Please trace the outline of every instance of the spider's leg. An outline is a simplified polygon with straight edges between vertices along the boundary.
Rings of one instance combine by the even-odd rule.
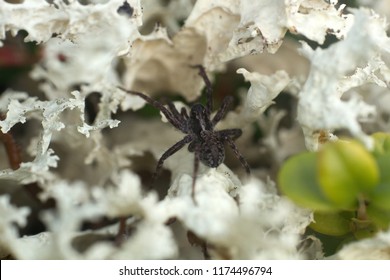
[[[221,138],[222,137],[229,145],[233,151],[235,155],[240,161],[242,165],[245,169],[248,174],[250,173],[250,169],[249,165],[245,159],[241,154],[238,149],[233,140],[237,139],[238,138],[242,135],[242,130],[240,129],[227,129],[218,131],[217,132]]]
[[[199,153],[197,149],[195,149],[194,158],[194,165],[193,174],[192,187],[191,196],[194,202],[196,203],[195,198],[195,189],[196,177],[198,172],[199,166]]]
[[[242,135],[242,130],[240,129],[223,129],[225,130],[220,130],[216,132],[221,136],[221,137],[225,139],[226,137],[230,138],[234,140],[238,138]]]
[[[155,180],[161,169],[165,160],[169,157],[171,156],[182,148],[187,144],[191,142],[193,139],[191,135],[187,135],[181,140],[172,146],[166,151],[163,154],[158,161],[155,172],[153,173],[152,180],[152,185],[155,181]]]
[[[186,133],[188,133],[187,122],[185,116],[181,113],[179,113],[179,112],[173,103],[173,102],[168,101],[170,102],[167,102],[168,107],[175,118],[179,121],[181,128],[180,130]],[[186,111],[184,107],[181,110],[181,112],[183,112],[183,109],[186,113]]]
[[[177,119],[182,120],[183,120],[182,117],[177,109],[173,103],[174,102],[168,101],[170,102],[167,102],[168,107],[170,111]]]
[[[199,74],[202,78],[203,79],[206,86],[206,109],[209,117],[213,109],[212,89],[212,86],[210,81],[206,73],[205,68],[201,65],[193,65],[189,67],[196,68],[199,70]]]
[[[223,100],[222,104],[220,108],[212,120],[212,123],[213,127],[225,116],[228,110],[229,105],[233,102],[233,97],[229,96],[226,96]]]
[[[183,129],[180,120],[176,118],[175,114],[171,112],[159,102],[140,92],[125,89],[125,88],[118,86],[118,88],[130,94],[136,95],[140,97],[146,101],[148,103],[154,107],[160,110],[171,124],[176,128],[185,133],[186,133]]]
[[[181,108],[181,112],[180,113],[185,120],[188,120],[189,118],[188,112],[187,112],[186,108],[182,107],[184,108]]]

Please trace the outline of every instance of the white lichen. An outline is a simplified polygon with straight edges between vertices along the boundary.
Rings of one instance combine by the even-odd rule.
[[[389,230],[385,232],[381,232],[377,234],[373,237],[369,239],[360,240],[360,241],[345,245],[336,255],[331,257],[335,259],[352,260],[350,259],[359,260],[388,260],[390,257],[390,235]]]
[[[360,84],[371,83],[372,79],[370,75],[359,75],[358,68],[371,67],[376,67],[379,55],[388,55],[389,49],[389,38],[386,34],[385,29],[386,25],[385,21],[369,10],[361,9],[354,12],[354,23],[345,36],[345,39],[338,42],[325,49],[312,50],[305,42],[302,47],[302,53],[311,60],[311,71],[299,95],[298,118],[306,138],[306,146],[311,150],[316,150],[318,146],[318,139],[313,135],[320,130],[330,131],[338,129],[347,129],[353,135],[365,143],[368,147],[372,147],[372,141],[363,131],[359,123],[362,119],[366,119],[375,114],[375,108],[365,103],[359,95],[353,95],[347,102],[341,99],[345,91]],[[352,79],[360,79],[359,83],[353,82],[345,87],[345,77],[356,71]],[[379,84],[383,86],[383,82]]]
[[[30,209],[27,207],[18,208],[14,206],[10,203],[10,196],[4,195],[0,197],[0,216],[2,217],[0,221],[0,257],[3,258],[9,255],[9,252],[13,251],[13,245],[17,242],[18,238],[17,226],[25,226],[27,223],[27,216],[30,212]]]

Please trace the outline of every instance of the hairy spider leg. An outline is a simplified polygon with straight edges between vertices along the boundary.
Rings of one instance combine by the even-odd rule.
[[[155,172],[154,173],[152,177],[152,184],[154,183],[156,178],[160,171],[162,167],[164,162],[167,158],[171,156],[182,148],[187,144],[193,141],[192,135],[188,135],[183,138],[183,139],[176,143],[163,153],[163,154],[158,161]]]
[[[234,140],[238,138],[242,135],[242,130],[240,129],[226,129],[218,131],[217,132],[221,137],[225,139],[227,137],[228,137]]]
[[[221,106],[212,120],[212,123],[213,127],[222,119],[224,118],[228,110],[229,105],[233,102],[233,97],[231,96],[226,96],[223,100]]]
[[[136,95],[140,97],[146,101],[147,103],[160,110],[171,124],[176,128],[185,133],[187,133],[187,129],[180,121],[175,114],[175,113],[170,111],[159,102],[140,92],[125,89],[122,87],[118,86],[118,88],[130,94]],[[173,104],[172,105],[174,108]]]
[[[183,120],[182,116],[177,109],[173,103],[174,102],[168,101],[167,104],[170,111],[175,117],[181,121]]]
[[[212,86],[210,81],[206,73],[205,68],[201,65],[193,65],[189,67],[196,68],[199,70],[199,74],[202,78],[203,79],[206,86],[206,108],[208,116],[209,117],[212,111],[213,107],[212,90]]]
[[[185,120],[188,120],[189,118],[188,112],[187,112],[186,108],[182,107],[184,108],[181,108],[181,112],[180,112],[182,116]]]
[[[184,107],[181,109],[181,113],[179,113],[179,112],[173,103],[174,102],[168,101],[167,104],[169,109],[177,120],[179,121],[182,127],[181,131],[188,133],[187,120],[186,116],[184,115],[183,114],[183,110],[187,113],[185,108]]]
[[[250,169],[249,165],[245,159],[241,154],[238,149],[233,140],[234,140],[241,136],[242,134],[242,130],[240,129],[227,129],[219,131],[218,130],[219,135],[224,138],[232,149],[235,155],[240,161],[242,165],[246,170],[248,174],[250,173]]]
[[[225,137],[225,139],[233,151],[235,155],[240,161],[242,165],[245,169],[247,174],[250,174],[250,167],[246,160],[245,159],[239,151],[233,140],[229,137]]]
[[[192,183],[191,196],[193,200],[195,203],[196,205],[195,194],[195,189],[196,177],[198,172],[199,166],[199,161],[200,161],[199,157],[199,153],[198,149],[195,149],[194,154],[194,165],[193,174]]]

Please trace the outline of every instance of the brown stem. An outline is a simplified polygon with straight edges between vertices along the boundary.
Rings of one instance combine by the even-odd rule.
[[[3,143],[7,154],[9,163],[11,168],[15,170],[19,168],[22,160],[21,159],[20,149],[18,145],[16,143],[13,137],[10,133],[4,133],[0,131],[0,139]]]
[[[21,151],[19,146],[16,142],[13,136],[10,132],[4,133],[0,129],[0,139],[3,143],[5,148],[10,166],[12,170],[16,170],[20,167],[22,160]],[[55,207],[55,201],[52,199],[47,200],[46,202],[42,202],[39,198],[39,194],[42,190],[37,183],[26,184],[25,187],[26,191],[29,193],[32,198],[40,204],[43,209],[47,209]],[[3,120],[6,118],[2,115],[0,115],[0,119]]]
[[[358,220],[360,220],[364,221],[368,219],[366,209],[367,211],[367,207],[366,202],[363,196],[359,196],[358,199],[358,203],[357,215],[356,215]]]

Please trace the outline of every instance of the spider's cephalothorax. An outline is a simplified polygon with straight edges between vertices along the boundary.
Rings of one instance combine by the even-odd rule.
[[[233,99],[229,96],[224,99],[222,105],[213,118],[211,118],[211,113],[213,105],[211,84],[202,65],[191,66],[197,68],[206,85],[206,96],[207,100],[205,106],[199,103],[193,105],[189,113],[183,107],[180,112],[175,107],[172,102],[167,103],[168,109],[159,102],[142,93],[122,88],[120,89],[143,98],[146,102],[160,110],[171,124],[176,128],[183,132],[186,136],[167,150],[158,161],[156,169],[153,175],[153,182],[159,173],[166,159],[188,144],[188,151],[195,153],[193,176],[192,193],[193,197],[196,177],[200,161],[205,165],[214,168],[219,166],[224,160],[225,155],[224,144],[227,143],[233,151],[235,155],[240,161],[247,173],[251,172],[248,164],[238,150],[234,142],[242,133],[241,129],[234,129],[214,130],[216,125],[225,115],[229,106]]]

